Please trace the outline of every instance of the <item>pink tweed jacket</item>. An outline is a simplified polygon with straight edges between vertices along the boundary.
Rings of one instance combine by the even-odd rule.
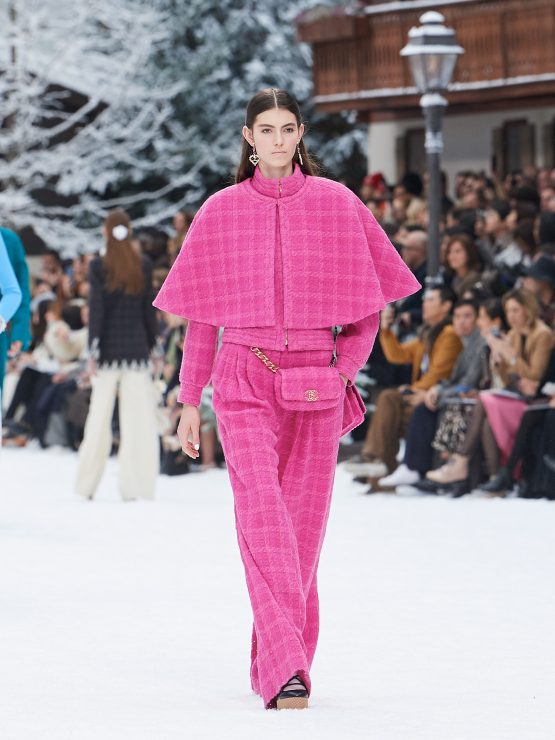
[[[281,239],[283,282],[283,325],[288,328],[308,329],[350,324],[383,309],[387,303],[403,298],[419,290],[420,286],[366,206],[346,186],[321,177],[306,176],[296,164],[288,190],[282,193],[280,180],[271,180],[274,198],[254,187],[251,179],[223,189],[206,200],[196,215],[177,258],[154,302],[155,307],[191,320],[225,327],[263,327],[276,325],[275,304],[274,258],[278,220]]]

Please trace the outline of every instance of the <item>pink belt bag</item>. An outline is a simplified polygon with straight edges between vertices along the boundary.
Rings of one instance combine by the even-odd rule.
[[[336,358],[335,347],[332,361],[328,367],[313,366],[281,368],[274,363],[257,347],[250,347],[251,351],[276,375],[275,390],[278,403],[285,409],[295,411],[315,411],[327,409],[337,405],[345,391],[341,437],[363,422],[366,409],[363,401],[355,385],[345,385],[335,365]]]

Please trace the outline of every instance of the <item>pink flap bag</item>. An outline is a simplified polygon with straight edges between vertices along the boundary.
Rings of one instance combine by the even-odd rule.
[[[336,406],[339,402],[343,393],[344,383],[335,367],[308,366],[304,367],[281,368],[277,374],[275,387],[277,400],[284,408],[291,410],[321,410]]]
[[[250,347],[251,351],[276,375],[275,390],[278,403],[286,409],[296,411],[315,411],[330,408],[338,404],[345,390],[343,405],[343,413],[341,437],[363,422],[366,409],[359,392],[355,385],[345,385],[335,365],[336,359],[335,346],[331,364],[325,367],[315,366],[281,368],[276,365],[257,347]],[[334,331],[334,340],[337,335]]]

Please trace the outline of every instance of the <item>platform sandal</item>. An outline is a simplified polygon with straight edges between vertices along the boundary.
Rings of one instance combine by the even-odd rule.
[[[277,697],[276,705],[278,709],[303,709],[308,708],[308,691],[298,675],[294,675],[283,687]]]

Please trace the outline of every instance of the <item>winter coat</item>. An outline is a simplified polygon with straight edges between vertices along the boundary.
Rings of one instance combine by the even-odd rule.
[[[0,235],[0,317],[5,323],[2,328],[9,322],[19,306],[21,301],[21,291],[14,272],[2,237]]]
[[[379,335],[381,346],[388,361],[395,364],[412,364],[412,390],[427,390],[441,381],[449,378],[462,347],[461,341],[450,324],[443,327],[433,343],[429,355],[429,362],[427,371],[423,374],[421,370],[426,348],[424,341],[419,338],[401,344],[393,332],[388,329],[381,329]]]
[[[21,291],[21,303],[12,318],[6,332],[0,334],[0,388],[2,387],[7,353],[11,344],[17,341],[21,342],[23,350],[27,349],[31,341],[31,323],[29,273],[22,242],[17,234],[8,228],[0,227],[0,234],[4,242],[9,259]]]
[[[150,352],[156,342],[157,328],[155,312],[152,306],[152,267],[149,259],[143,256],[142,261],[145,283],[141,293],[133,295],[125,295],[121,290],[111,291],[106,290],[106,277],[102,259],[97,257],[89,265],[90,292],[89,297],[89,344],[91,355],[97,359],[100,366],[131,366],[146,365]]]
[[[488,346],[477,328],[463,342],[463,349],[458,356],[450,376],[441,386],[439,393],[440,399],[456,394],[460,386],[472,389],[478,389],[488,369]]]
[[[511,329],[508,333],[506,339],[517,353],[516,363],[513,365],[502,359],[497,363],[496,368],[505,385],[509,385],[514,376],[540,381],[547,369],[553,345],[554,334],[550,328],[540,320],[536,320],[533,326],[523,340],[523,336],[516,329]]]
[[[421,287],[401,258],[367,207],[343,185],[321,177],[306,176],[297,164],[292,175],[283,179],[265,179],[256,167],[254,177],[259,179],[255,188],[250,179],[224,189],[207,199],[194,218],[178,256],[154,302],[158,308],[199,322],[226,327],[263,327],[275,325],[274,258],[278,234],[282,253],[283,287],[283,318],[285,327],[303,329],[319,328],[353,323],[384,308],[386,304],[416,292]]]
[[[49,323],[44,338],[43,343],[50,356],[59,361],[61,371],[67,372],[74,369],[79,366],[79,361],[86,360],[87,340],[88,332],[87,327],[75,330],[71,330],[67,323],[61,320],[57,320]],[[60,336],[59,332],[60,328],[64,333]]]

